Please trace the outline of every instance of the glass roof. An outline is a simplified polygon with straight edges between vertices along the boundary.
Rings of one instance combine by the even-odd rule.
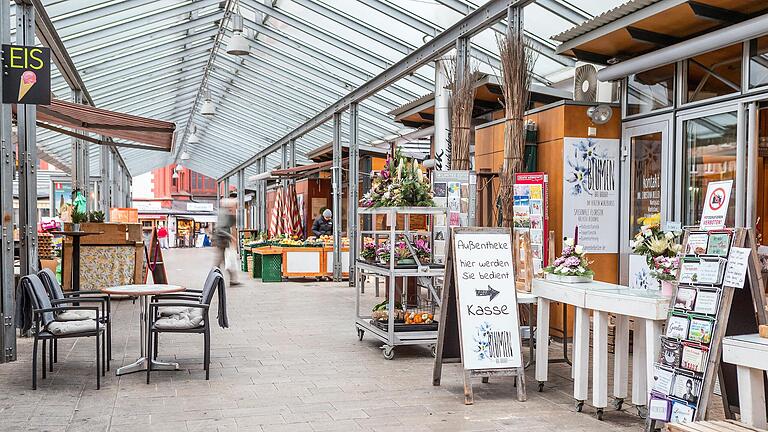
[[[482,0],[238,0],[45,0],[44,5],[97,106],[130,114],[177,122],[179,144],[192,156],[184,165],[216,178],[274,142],[352,90],[367,81],[481,5]],[[548,78],[573,67],[573,60],[554,55],[555,46],[550,37],[623,2],[618,0],[537,0],[524,9],[526,35],[531,47],[538,52],[534,80],[541,84],[552,84]],[[366,143],[403,130],[386,112],[433,91],[435,69],[430,63],[360,104],[359,142]],[[496,35],[505,30],[504,22],[472,38],[472,59],[483,72],[499,73]],[[65,169],[70,164],[71,138],[38,128],[38,144],[43,158]],[[121,147],[120,151],[133,176],[173,162],[173,155]],[[250,55],[241,57],[226,54],[226,47],[232,34],[232,23],[224,8],[240,9],[251,48]],[[332,129],[328,123],[297,140],[297,163],[305,162],[305,154],[331,141]],[[207,74],[207,86],[217,113],[211,117],[199,114],[201,83]],[[57,70],[53,69],[52,89],[55,97],[71,101],[71,91]],[[186,144],[186,127],[196,125],[199,144]],[[223,20],[221,46],[212,57],[211,51]],[[98,148],[91,145],[92,172],[98,168]],[[268,160],[268,168],[279,164],[278,153]],[[12,23],[15,23],[15,3],[11,2]],[[343,135],[349,130],[344,116]],[[257,171],[251,166],[248,175]]]

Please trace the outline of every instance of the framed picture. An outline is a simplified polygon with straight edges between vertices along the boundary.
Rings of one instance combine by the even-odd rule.
[[[687,339],[705,344],[709,344],[712,336],[714,321],[706,319],[696,318],[690,318],[688,338]]]
[[[706,348],[687,344],[683,344],[681,358],[680,367],[681,367],[690,371],[700,373],[704,372],[706,365],[706,355],[707,353]]]
[[[697,404],[700,395],[702,382],[700,379],[682,374],[675,374],[674,379],[674,384],[672,394],[675,397],[691,404]]]
[[[696,303],[693,309],[694,312],[702,314],[713,315],[717,315],[717,308],[720,297],[720,293],[716,290],[710,290],[699,288],[696,297]]]
[[[685,249],[685,255],[701,255],[706,253],[708,244],[709,237],[708,233],[689,233]]]
[[[685,316],[673,315],[668,319],[666,331],[666,336],[670,338],[683,339],[687,338],[689,325],[689,319]]]
[[[664,337],[661,337],[661,347],[658,361],[659,365],[675,368],[680,366],[682,345],[678,340]]]
[[[692,422],[694,417],[695,412],[695,408],[688,405],[684,403],[678,402],[674,402],[672,406],[670,418],[669,422],[674,423],[685,423]]]
[[[654,380],[652,390],[664,395],[668,395],[672,394],[673,386],[674,373],[672,370],[664,368],[659,364],[654,365],[653,380]]]
[[[707,246],[707,255],[714,255],[724,257],[728,256],[731,240],[731,236],[727,233],[710,233]]]
[[[696,299],[697,291],[694,287],[689,287],[679,286],[677,292],[675,300],[674,308],[689,311],[693,310]]]

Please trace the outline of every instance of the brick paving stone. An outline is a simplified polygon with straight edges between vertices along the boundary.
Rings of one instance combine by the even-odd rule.
[[[241,274],[242,285],[227,288],[230,329],[212,327],[211,381],[204,380],[202,338],[195,335],[171,334],[160,337],[160,360],[180,362],[180,372],[154,372],[149,386],[143,373],[115,377],[114,370],[135,360],[139,353],[138,306],[129,300],[113,300],[114,334],[112,370],[103,378],[101,391],[95,391],[93,341],[85,339],[59,342],[59,361],[47,379],[39,381],[38,391],[31,391],[31,339],[18,340],[18,361],[0,366],[0,414],[8,430],[31,431],[190,432],[205,431],[236,432],[405,431],[553,431],[642,431],[643,423],[629,405],[621,413],[608,409],[602,422],[595,420],[593,407],[585,406],[585,413],[574,413],[569,366],[553,363],[544,393],[537,393],[532,369],[528,369],[528,402],[519,403],[510,378],[493,379],[489,385],[474,381],[475,405],[464,406],[460,365],[445,365],[441,387],[431,384],[433,361],[426,347],[397,347],[394,361],[383,360],[379,343],[367,335],[359,342],[353,323],[355,295],[347,283],[311,282],[261,283]],[[181,249],[164,252],[170,282],[188,286],[200,286],[214,257],[210,249]],[[379,302],[369,285],[362,302],[365,308]],[[552,343],[553,358],[561,356],[562,346]]]

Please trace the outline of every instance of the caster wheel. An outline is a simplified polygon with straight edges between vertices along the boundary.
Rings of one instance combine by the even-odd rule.
[[[584,401],[577,401],[575,407],[577,412],[582,412],[584,403]]]
[[[358,337],[360,341],[362,341],[364,336],[365,331],[361,329],[357,329]]]
[[[384,358],[388,360],[392,360],[395,356],[394,351],[394,347],[387,346],[383,346],[383,354]]]
[[[489,377],[482,377],[482,383],[488,383],[489,381]]]
[[[433,358],[436,358],[437,352],[437,348],[436,344],[434,344],[430,346],[430,348],[431,354]]]
[[[637,406],[637,415],[642,419],[646,419],[648,414],[648,411],[646,407],[644,406]]]
[[[601,421],[603,420],[603,418],[604,410],[601,408],[597,410],[596,415],[597,419]]]
[[[621,410],[623,406],[624,399],[619,398],[614,401],[614,406],[617,411]]]
[[[538,385],[538,392],[543,392],[544,386],[544,382],[539,382]]]

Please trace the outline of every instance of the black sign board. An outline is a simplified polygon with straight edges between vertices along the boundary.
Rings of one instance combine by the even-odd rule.
[[[2,49],[3,69],[2,82],[3,94],[2,103],[15,104],[33,104],[50,105],[50,94],[51,83],[50,72],[50,49],[41,47],[9,45],[3,44]]]

